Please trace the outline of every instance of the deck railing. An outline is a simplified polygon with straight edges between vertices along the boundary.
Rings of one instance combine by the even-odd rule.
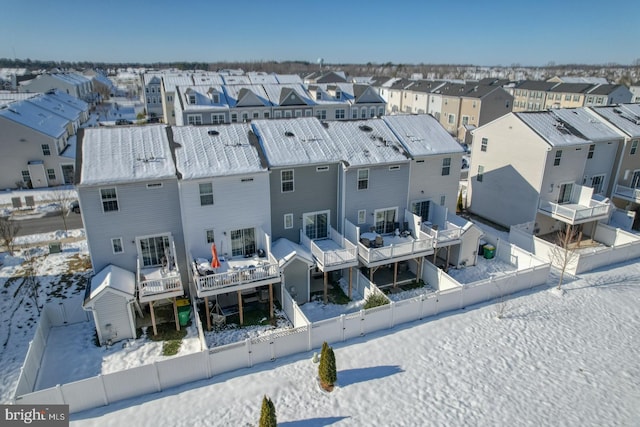
[[[405,257],[409,255],[415,255],[424,254],[433,248],[433,240],[430,236],[424,235],[425,237],[407,242],[374,248],[367,247],[360,242],[359,245],[359,252],[362,258],[368,263],[395,259],[393,258]]]
[[[213,291],[254,282],[266,281],[275,282],[279,280],[280,274],[279,264],[275,263],[264,263],[266,264],[218,273],[200,276],[194,268],[194,279],[199,297],[203,293],[209,293]]]
[[[610,203],[591,200],[590,206],[578,207],[574,207],[556,203],[546,200],[541,200],[538,208],[542,211],[551,213],[551,214],[565,218],[573,222],[593,218],[609,215]]]
[[[463,228],[458,226],[446,220],[444,229],[435,228],[426,223],[422,223],[420,231],[424,233],[429,236],[438,244],[444,243],[449,241],[456,240],[460,239],[463,233]]]
[[[137,261],[137,290],[139,300],[143,302],[156,299],[153,297],[179,296],[183,295],[184,291],[181,280],[180,273],[176,265],[171,269],[164,267],[158,267],[151,269],[145,269],[141,268],[141,263],[139,258]],[[148,278],[143,271],[151,271]]]
[[[614,194],[618,195],[623,197],[637,202],[640,201],[640,188],[634,188],[620,185],[616,185],[614,189]]]

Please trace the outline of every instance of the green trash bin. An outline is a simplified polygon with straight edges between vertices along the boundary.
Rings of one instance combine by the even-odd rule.
[[[191,310],[191,306],[189,305],[185,305],[183,306],[179,306],[178,309],[178,314],[179,322],[180,326],[186,326],[188,323],[190,319]]]
[[[490,259],[494,258],[495,254],[495,248],[494,246],[490,244],[486,244],[483,249],[484,253],[484,258],[486,259]]]

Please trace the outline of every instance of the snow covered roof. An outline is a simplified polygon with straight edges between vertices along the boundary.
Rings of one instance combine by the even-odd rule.
[[[408,162],[408,154],[405,156],[405,149],[393,132],[382,119],[371,119],[362,121],[331,121],[326,123],[328,135],[340,146],[343,160],[347,161],[349,165],[356,166]]]
[[[280,238],[273,242],[271,248],[271,253],[278,261],[279,266],[283,267],[296,257],[298,257],[310,265],[314,265],[314,260],[312,254],[304,247],[285,238]]]
[[[577,108],[575,109],[554,109],[550,110],[555,116],[575,129],[587,138],[594,141],[618,139],[622,137],[601,120],[598,119],[591,114],[584,108]]]
[[[261,106],[271,106],[271,102],[269,101],[268,96],[262,85],[241,84],[227,85],[224,88],[227,98],[230,107],[236,107],[237,104],[242,102],[247,96],[255,95],[262,104]],[[243,107],[248,105],[239,105]]]
[[[322,123],[317,118],[298,118],[296,119],[268,120],[252,120],[252,126],[258,137],[270,165],[274,167],[318,164],[342,161],[340,147],[327,133]]]
[[[561,120],[553,113],[549,111],[541,112],[519,113],[514,113],[515,115],[543,138],[552,146],[568,146],[582,144],[589,144],[591,141],[587,139],[574,128]]]
[[[223,77],[216,73],[200,73],[192,75],[193,81],[195,85],[223,85],[224,83]]]
[[[462,153],[464,150],[436,119],[429,115],[395,115],[391,116],[384,116],[383,119],[395,133],[411,156],[418,157],[440,154],[455,153]]]
[[[233,74],[235,75],[222,75],[225,84],[229,85],[233,85],[240,84],[248,85],[252,84],[252,83],[249,77],[245,75],[237,75]]]
[[[149,125],[145,126],[124,126],[87,128],[83,130],[83,135],[79,142],[81,146],[82,157],[80,185],[95,185],[174,178],[176,174],[165,126],[161,125]]]
[[[252,72],[246,74],[252,84],[278,84],[278,80],[275,76],[271,74],[261,73],[250,73]]]
[[[232,124],[217,126],[190,126],[172,127],[174,141],[180,145],[175,150],[177,168],[183,179],[194,179],[218,176],[224,176],[260,172],[266,172],[266,165],[262,165],[256,142],[251,143],[249,133],[252,127],[248,124]]]
[[[190,110],[218,108],[228,109],[228,103],[226,95],[221,85],[201,85],[195,86],[192,85],[188,86],[176,86],[176,92],[182,96],[182,103],[184,110]],[[195,95],[195,104],[188,102],[189,95]],[[218,94],[218,102],[215,104],[212,94]]]
[[[165,92],[175,92],[176,86],[193,85],[193,80],[190,74],[186,74],[170,75],[166,75],[162,76]]]
[[[51,76],[60,80],[66,83],[74,85],[80,85],[90,83],[90,79],[78,74],[74,73],[59,73],[57,74],[51,74]]]
[[[88,103],[65,92],[58,89],[54,89],[46,92],[47,95],[56,99],[70,106],[82,111],[89,111],[89,105]]]
[[[59,115],[44,109],[26,100],[22,100],[0,108],[0,117],[8,119],[26,126],[51,137],[56,138],[63,136],[66,131],[69,120],[64,118]]]
[[[282,105],[283,103],[282,94],[291,94],[293,91],[307,105],[313,105],[315,103],[304,88],[302,84],[264,84],[263,87],[271,103],[275,106]]]
[[[135,275],[134,273],[113,265],[109,265],[92,277],[90,285],[90,291],[85,300],[85,305],[107,289],[112,289],[122,293],[133,299],[135,295]]]
[[[302,78],[300,76],[293,74],[275,74],[276,79],[278,83],[285,84],[302,84],[303,82]]]
[[[611,106],[607,107],[592,107],[592,110],[610,122],[629,136],[634,138],[640,136],[640,108],[638,108],[638,104],[625,104],[615,107]]]
[[[27,101],[41,108],[45,109],[66,119],[72,121],[79,121],[80,117],[80,110],[63,102],[57,100],[52,96],[41,94],[40,95],[29,99]]]

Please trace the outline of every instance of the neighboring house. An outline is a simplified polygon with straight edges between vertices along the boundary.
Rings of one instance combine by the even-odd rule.
[[[604,121],[621,134],[625,138],[619,146],[616,162],[617,166],[611,176],[611,181],[609,187],[612,200],[617,208],[625,211],[631,225],[635,230],[640,229],[640,104],[627,104],[614,107],[599,107],[591,109],[596,117]]]
[[[435,93],[440,95],[442,99],[441,108],[439,119],[440,124],[452,135],[457,135],[459,126],[460,116],[461,97],[468,91],[468,89],[465,84],[455,83],[449,83],[435,90]]]
[[[272,104],[263,86],[258,84],[227,84],[223,87],[230,110],[231,123],[242,123],[251,120],[272,118]],[[245,77],[243,76],[234,76],[237,77]]]
[[[141,304],[148,304],[153,317],[154,305],[172,301],[176,312],[176,297],[183,295],[188,280],[181,216],[178,182],[172,148],[166,127],[161,125],[144,126],[103,127],[81,129],[78,135],[77,182],[76,186],[93,268],[97,273],[109,266],[118,267],[136,274],[136,297]]]
[[[601,84],[588,91],[585,100],[584,106],[601,106],[627,103],[631,102],[632,97],[632,93],[625,85]]]
[[[150,72],[142,74],[142,83],[143,89],[141,92],[142,97],[146,110],[146,114],[151,117],[163,117],[163,110],[162,81],[162,72]]]
[[[347,83],[347,81],[345,73],[341,71],[334,71],[324,72],[318,71],[304,77],[303,82],[308,85],[314,84],[331,83]]]
[[[640,103],[640,82],[636,82],[629,87],[630,92],[632,93],[632,97],[630,102],[636,103]]]
[[[168,124],[175,126],[176,122],[174,107],[174,99],[176,96],[176,88],[179,86],[187,86],[195,84],[191,73],[179,73],[175,74],[171,73],[167,73],[162,76],[161,92],[162,112],[163,121]]]
[[[327,294],[328,274],[332,271],[332,281],[347,273],[351,280],[351,268],[358,264],[356,246],[343,237],[338,231],[341,219],[338,214],[338,202],[339,180],[342,156],[339,144],[330,137],[322,123],[315,118],[300,118],[288,120],[258,120],[252,122],[252,127],[259,140],[269,166],[270,174],[270,186],[271,228],[274,241],[283,238],[300,245],[313,254],[317,274],[323,276],[325,299]],[[306,301],[312,290],[303,290]]]
[[[442,81],[418,80],[408,85],[404,90],[407,96],[402,98],[403,104],[404,112],[416,114],[426,114],[430,113],[429,109],[430,105],[430,94],[434,91],[446,84],[446,82]]]
[[[112,96],[114,96],[117,92],[117,90],[113,83],[106,75],[99,71],[93,70],[89,70],[85,72],[85,77],[89,78],[92,82],[94,92],[98,93],[102,100],[108,100]]]
[[[70,134],[75,134],[82,123],[86,121],[88,117],[88,104],[63,92],[53,90],[52,91],[29,98],[27,102],[60,116],[70,122],[72,126],[72,130]],[[76,101],[71,103],[62,99],[66,97]]]
[[[404,111],[404,107],[403,103],[404,97],[404,89],[412,83],[413,81],[406,79],[396,79],[391,81],[385,82],[385,84],[378,89],[380,95],[386,102],[388,114],[396,114]]]
[[[409,116],[405,115],[387,116],[383,119],[395,133],[411,158],[407,202],[407,210],[419,219],[416,227],[412,229],[414,233],[423,233],[433,240],[434,262],[441,262],[447,269],[450,264],[457,267],[476,265],[478,242],[483,232],[470,222],[456,215],[456,208],[459,189],[459,177],[462,158],[464,152],[460,146],[442,127],[434,117],[427,115]]]
[[[186,252],[197,297],[204,298],[207,317],[207,325],[210,329],[209,297],[214,299],[220,310],[227,309],[243,313],[243,301],[249,295],[266,293],[269,297],[273,308],[274,286],[280,284],[280,273],[278,263],[271,253],[271,220],[269,186],[269,171],[261,156],[260,148],[256,137],[248,124],[232,124],[221,126],[188,126],[172,128],[179,182],[180,202]],[[212,247],[215,243],[220,268],[206,267],[212,258]],[[275,290],[275,295],[280,295],[279,285]]]
[[[74,134],[74,122],[64,116],[76,118],[76,114],[62,107],[65,112],[42,108],[44,103],[41,99],[50,95],[41,95],[38,101],[31,102],[32,98],[8,104],[0,108],[0,188],[10,188],[21,187],[38,188],[73,183],[74,161],[63,154],[67,151],[70,136]],[[50,107],[48,101],[46,107]]]
[[[381,117],[385,114],[386,106],[386,102],[376,91],[372,86],[352,84],[352,87],[349,83],[348,85],[341,85],[343,96],[350,98],[352,97],[350,110],[351,110],[351,119],[361,118],[360,119],[377,117]]]
[[[595,85],[600,84],[607,84],[609,83],[606,78],[602,77],[580,76],[555,76],[548,79],[547,82],[564,83],[586,83]]]
[[[261,84],[272,106],[271,118],[276,118],[309,117],[313,116],[313,110],[316,104],[311,98],[309,94],[301,84],[289,84],[272,83],[268,84]]]
[[[547,92],[560,83],[556,82],[551,82],[531,80],[526,80],[509,89],[514,97],[513,106],[513,112],[530,111],[540,111],[546,109]],[[555,100],[556,95],[554,92],[553,96]],[[558,101],[560,101],[561,95],[559,95]]]
[[[173,97],[174,103],[172,114],[174,114],[175,124],[179,126],[188,125],[214,125],[230,122],[229,104],[222,86],[218,85],[201,85],[199,86],[180,86],[176,87]]]
[[[22,92],[38,92],[43,93],[54,89],[58,89],[74,97],[90,103],[95,102],[93,91],[93,86],[91,80],[81,75],[73,73],[58,73],[54,74],[42,74],[33,79],[23,83],[18,89]]]
[[[596,174],[613,167],[612,154],[614,147],[608,147],[608,142],[614,142],[616,137],[597,124],[590,127],[590,131],[603,135],[603,140],[593,141],[577,130],[578,125],[585,128],[592,124],[583,114],[570,124],[567,118],[550,112],[511,113],[474,130],[472,152],[472,168],[469,173],[470,211],[507,227],[525,223],[534,224],[529,233],[537,236],[549,235],[570,225],[579,226],[592,236],[598,221],[608,220],[611,206],[610,202],[602,196],[594,194],[594,188],[588,186],[590,177],[585,177],[585,172]],[[593,145],[597,151],[589,150]]]
[[[595,85],[587,83],[561,83],[548,90],[545,103],[545,109],[560,108],[574,108],[581,107],[584,105],[587,98],[587,92],[595,88]]]
[[[463,141],[467,139],[467,130],[473,128],[481,126],[512,111],[513,105],[513,96],[499,86],[485,85],[473,85],[466,93],[461,96],[457,137],[458,140]]]

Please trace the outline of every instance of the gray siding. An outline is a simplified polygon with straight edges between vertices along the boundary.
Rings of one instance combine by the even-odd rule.
[[[337,198],[338,164],[330,164],[328,170],[323,172],[316,172],[316,165],[310,166],[272,169],[270,177],[270,181],[272,233],[273,241],[283,237],[295,242],[299,242],[299,231],[302,227],[302,215],[306,213],[326,210],[330,210],[330,224],[335,227],[337,220],[336,212],[337,208]],[[285,193],[281,192],[281,170],[287,170],[294,169],[294,191]],[[284,229],[284,215],[288,213],[293,213],[293,229]]]
[[[296,303],[301,304],[309,301],[310,291],[310,279],[309,266],[304,262],[298,259],[294,259],[284,270],[284,281],[287,291],[291,294],[291,288],[295,288],[297,294],[295,298]]]
[[[346,219],[352,223],[358,225],[358,215],[359,210],[366,210],[366,224],[373,226],[375,218],[374,213],[375,209],[390,208],[397,208],[396,222],[402,223],[404,219],[404,210],[407,205],[407,201],[409,174],[409,164],[404,164],[377,166],[368,167],[369,171],[369,185],[367,190],[358,190],[357,175],[359,167],[352,167],[346,172],[345,189]],[[398,170],[389,170],[389,166],[400,166]]]
[[[136,237],[171,233],[175,243],[183,284],[187,283],[186,268],[177,181],[176,179],[141,182],[126,184],[87,187],[81,186],[77,189],[94,271],[98,271],[110,264],[135,272],[138,253],[135,241]],[[99,189],[116,187],[119,212],[103,212]],[[124,253],[114,254],[112,250],[111,238],[122,237]],[[147,188],[146,183],[163,183],[162,188]]]
[[[480,112],[478,122],[478,126],[481,126],[490,122],[512,111],[513,105],[514,97],[504,90],[499,89],[492,92],[482,99]]]
[[[97,324],[97,328],[100,333],[100,343],[104,344],[108,339],[114,342],[135,337],[131,328],[131,309],[124,297],[116,294],[107,290],[99,297],[94,306],[95,314],[94,318]]]

